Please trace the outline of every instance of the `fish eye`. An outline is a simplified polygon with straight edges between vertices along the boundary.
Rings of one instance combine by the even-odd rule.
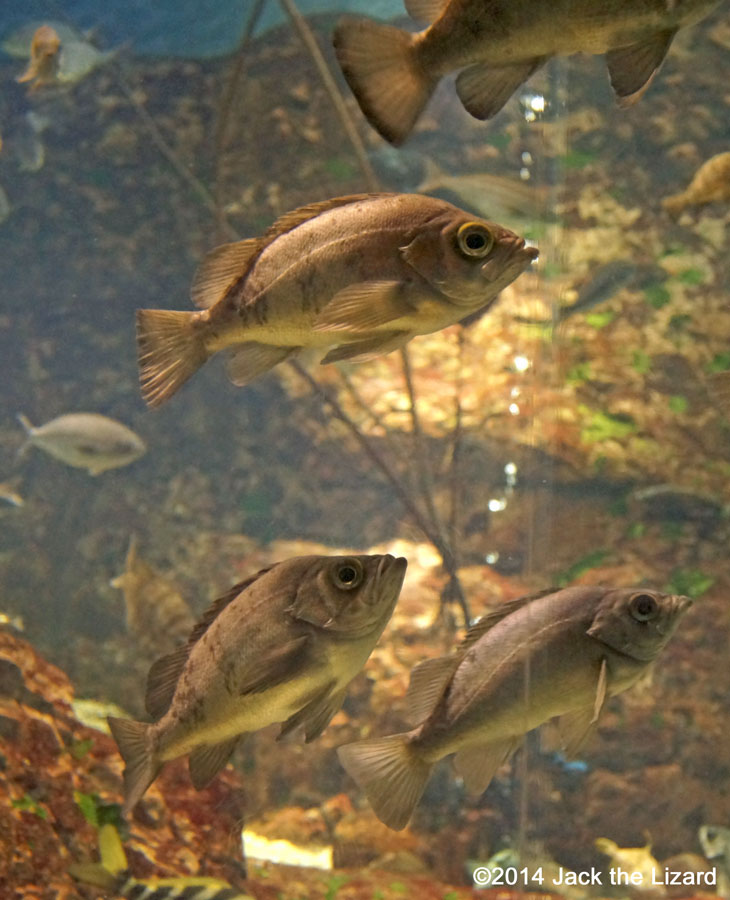
[[[631,615],[636,621],[645,622],[655,618],[659,609],[657,601],[652,595],[644,593],[637,593],[630,600],[629,607]]]
[[[336,587],[345,590],[350,590],[359,586],[363,579],[363,567],[359,560],[355,559],[348,559],[337,564],[333,571],[333,580]]]
[[[482,258],[488,255],[494,245],[494,237],[489,229],[480,223],[470,222],[460,226],[457,233],[457,242],[460,249],[464,256],[475,258]]]

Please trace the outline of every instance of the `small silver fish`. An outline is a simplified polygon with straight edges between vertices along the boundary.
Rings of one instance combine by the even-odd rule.
[[[18,419],[26,431],[27,441],[21,452],[29,445],[35,446],[70,466],[87,469],[93,477],[107,470],[127,465],[141,456],[146,450],[146,445],[133,431],[117,421],[96,413],[74,413],[60,416],[37,428],[22,414],[18,414]]]
[[[242,386],[306,347],[325,353],[323,364],[343,360],[362,361],[400,348],[416,335],[433,333],[489,306],[502,289],[518,277],[539,254],[519,236],[495,223],[476,218],[445,201],[416,194],[364,194],[336,198],[301,208],[281,217],[262,237],[224,245],[212,251],[200,266],[193,281],[192,298],[199,311],[137,310],[137,336],[142,396],[151,407],[163,403],[215,353],[228,348],[232,353],[227,371],[233,383]]]
[[[125,761],[125,813],[131,811],[167,761],[188,754],[191,780],[200,790],[225,766],[241,735],[275,723],[282,723],[281,736],[301,726],[308,742],[320,735],[342,704],[347,685],[363,667],[393,611],[405,574],[407,560],[386,555],[341,557],[310,556],[293,558],[264,570],[236,586],[216,602],[193,631],[186,646],[155,662],[149,673],[145,708],[157,720],[153,725],[109,717],[109,726]]]
[[[666,644],[692,600],[647,590],[616,589],[605,587],[573,587],[507,603],[472,627],[455,656],[429,660],[414,667],[407,700],[414,720],[423,723],[409,732],[347,744],[337,750],[343,766],[364,790],[377,816],[388,826],[398,830],[406,827],[437,760],[456,752],[455,765],[471,794],[484,792],[499,766],[512,754],[528,731],[559,715],[560,733],[568,755],[575,753],[593,729],[606,699],[634,686]],[[530,691],[525,692],[525,679],[529,673]]]
[[[521,85],[552,57],[580,53],[605,54],[612,86],[621,106],[638,101],[657,72],[678,30],[707,16],[722,0],[603,0],[405,0],[406,9],[414,19],[430,23],[424,31],[413,33],[366,19],[344,17],[334,31],[334,47],[342,71],[368,121],[384,138],[397,146],[407,138],[441,78],[452,71],[461,70],[456,79],[457,95],[468,112],[479,120],[493,117]]]

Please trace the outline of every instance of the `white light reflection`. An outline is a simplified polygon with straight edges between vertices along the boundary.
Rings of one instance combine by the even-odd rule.
[[[509,405],[508,410],[510,414],[514,416],[519,415],[520,411],[520,408],[518,404],[513,402]]]
[[[523,372],[527,370],[530,366],[530,360],[524,356],[519,355],[514,357],[513,363],[515,368],[518,372]]]

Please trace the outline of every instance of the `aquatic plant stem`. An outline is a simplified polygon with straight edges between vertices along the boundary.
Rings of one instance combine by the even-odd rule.
[[[246,52],[267,0],[256,0],[244,29],[240,42],[235,54],[234,62],[226,82],[224,93],[219,105],[215,136],[216,171],[215,184],[215,193],[216,217],[218,226],[221,231],[225,230],[226,221],[222,209],[223,180],[221,172],[221,161],[225,147],[228,124],[235,97],[239,87],[246,60]]]
[[[168,161],[174,170],[191,188],[209,210],[218,218],[218,207],[214,198],[199,178],[194,175],[165,140],[156,124],[141,102],[137,98],[125,77],[121,67],[117,65],[116,70],[118,81],[122,90],[145,125],[154,143],[162,154]],[[238,238],[237,234],[230,224],[223,218],[222,226],[228,235],[234,240]]]
[[[399,474],[395,472],[343,408],[329,390],[315,380],[297,360],[290,360],[289,364],[314,392],[323,397],[336,417],[348,428],[365,452],[389,481],[404,507],[425,536],[433,545],[439,554],[444,568],[449,576],[449,583],[445,595],[459,603],[468,626],[471,620],[470,611],[458,577],[454,554],[438,528],[434,528],[405,487]]]
[[[315,64],[326,91],[348,137],[369,190],[375,192],[380,190],[379,180],[369,160],[363,143],[322,52],[310,27],[299,11],[294,0],[278,0]]]

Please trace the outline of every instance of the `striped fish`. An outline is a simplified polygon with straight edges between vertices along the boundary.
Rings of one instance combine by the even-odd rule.
[[[222,879],[207,877],[186,877],[136,879],[129,874],[127,859],[118,832],[112,824],[105,824],[99,830],[99,841],[100,863],[74,864],[69,869],[70,874],[78,880],[131,900],[253,900],[251,896],[241,892]]]

